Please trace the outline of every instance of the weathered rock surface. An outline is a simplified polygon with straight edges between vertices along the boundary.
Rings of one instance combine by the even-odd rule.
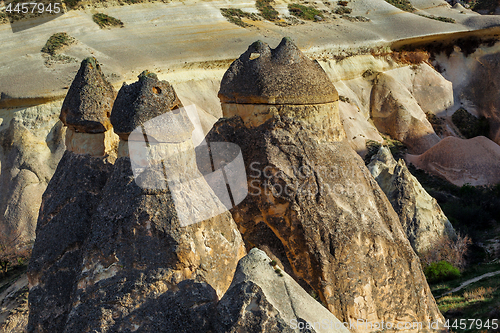
[[[219,97],[222,103],[255,104],[317,104],[334,102],[338,100],[338,95],[331,81],[318,63],[307,58],[293,43],[290,38],[284,38],[276,48],[271,50],[268,44],[260,41],[253,43],[230,67],[223,77],[219,93]]]
[[[185,128],[164,129],[173,137],[164,136],[159,143],[150,141],[146,152],[152,156],[148,161],[151,165],[138,174],[133,174],[131,158],[125,155],[117,159],[113,171],[103,191],[103,197],[91,219],[92,231],[85,245],[86,249],[79,277],[75,281],[75,302],[63,332],[90,332],[98,327],[104,332],[127,330],[123,327],[141,328],[144,332],[157,326],[145,313],[150,313],[157,305],[161,308],[177,297],[180,282],[187,280],[194,280],[193,288],[207,288],[195,283],[207,283],[214,292],[207,294],[206,303],[224,293],[229,286],[238,261],[245,253],[243,242],[230,213],[226,212],[186,226],[181,221],[180,214],[184,213],[183,209],[196,210],[200,208],[192,205],[178,209],[171,183],[166,184],[165,169],[155,167],[163,164],[171,171],[175,169],[177,176],[190,171],[185,169],[189,160],[196,161],[194,147],[190,138],[184,137],[186,132],[191,133],[188,122],[184,122]],[[112,114],[112,124],[122,136],[121,146],[128,143],[122,138],[134,139],[128,130],[136,125],[148,129],[147,123],[159,115],[171,112],[168,96],[157,97],[145,92],[126,109],[122,109],[137,91],[128,87],[171,87],[167,82],[161,82],[153,75],[141,74],[139,82],[122,88],[115,103],[118,114]],[[212,193],[213,198],[217,199],[206,182],[202,185],[203,177],[196,168],[201,193]],[[155,103],[159,103],[161,109],[147,108]],[[172,316],[180,311],[167,307]],[[186,181],[182,178],[169,179],[169,182]],[[163,187],[150,185],[158,185],[163,178]],[[203,315],[196,316],[203,321]],[[175,96],[173,89],[170,96]]]
[[[439,137],[435,133],[432,127],[418,103],[409,90],[392,77],[384,73],[380,73],[375,80],[371,95],[371,118],[379,131],[383,133],[388,134],[393,138],[405,143],[413,153],[419,154],[424,152],[440,141]]]
[[[239,116],[219,120],[206,138],[211,142],[224,141],[238,144],[242,151],[248,177],[249,196],[231,211],[248,247],[260,246],[282,262],[285,271],[306,288],[315,290],[331,312],[342,321],[421,321],[443,321],[420,267],[419,261],[405,235],[393,208],[370,174],[361,159],[348,144],[340,139],[317,135],[310,119],[315,117],[314,112],[304,113],[303,117],[289,117],[286,113],[274,112],[273,116],[257,126],[250,126]],[[240,88],[246,86],[236,82],[237,76],[232,83]],[[223,102],[223,113],[229,104]],[[299,110],[301,105],[293,105]],[[366,331],[363,327],[356,331]]]
[[[116,94],[112,85],[106,79],[102,72],[99,64],[95,58],[86,58],[82,62],[79,70],[69,89],[62,106],[60,117],[61,120],[66,126],[79,132],[92,133],[101,133],[111,129],[111,124],[109,119]]]
[[[1,231],[8,234],[18,234],[25,240],[33,240],[35,236],[36,223],[43,194],[64,152],[64,131],[55,110],[60,109],[60,103],[50,103],[29,108],[1,110],[2,125],[0,129],[0,158],[1,162],[0,183],[0,222]]]
[[[446,137],[439,143],[423,154],[419,155],[407,155],[407,162],[413,164],[417,167],[435,175],[439,176],[458,186],[468,183],[474,186],[496,184],[500,183],[500,146],[486,137],[480,136],[465,140],[454,137]]]
[[[57,168],[44,194],[36,231],[36,238],[28,271],[30,286],[29,300],[30,314],[28,332],[62,332],[72,305],[75,288],[75,282],[81,270],[82,260],[82,254],[85,242],[91,232],[91,217],[101,198],[101,192],[109,177],[112,170],[112,164],[104,159],[77,154],[70,151],[66,151]]]
[[[395,161],[390,151],[387,147],[382,146],[377,154],[373,156],[368,168],[375,179],[388,198],[399,217],[402,226],[413,248],[417,254],[422,253],[428,250],[438,241],[444,236],[455,238],[456,234],[450,222],[444,214],[436,200],[428,194],[415,177],[410,173],[403,160]]]
[[[240,260],[231,285],[227,292],[217,305],[218,332],[345,332],[349,332],[335,316],[309,295],[286,273],[281,271],[277,265],[273,266],[270,258],[261,250],[254,248],[245,257]]]
[[[124,84],[118,93],[111,115],[111,120],[115,133],[126,140],[126,134],[131,132],[136,128],[147,121],[161,115],[167,110],[173,110],[182,106],[172,86],[167,81],[159,81],[156,74],[145,71],[139,75],[139,80],[130,85]]]

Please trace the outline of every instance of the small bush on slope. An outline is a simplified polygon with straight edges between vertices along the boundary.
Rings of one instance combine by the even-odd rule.
[[[428,281],[431,283],[450,280],[460,277],[460,271],[455,267],[446,261],[443,260],[439,262],[431,264],[424,269],[424,273]]]

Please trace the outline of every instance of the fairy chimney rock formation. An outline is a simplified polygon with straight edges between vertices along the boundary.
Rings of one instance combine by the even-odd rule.
[[[113,169],[113,163],[116,157],[116,143],[118,138],[110,128],[109,113],[113,101],[114,93],[112,87],[104,78],[95,59],[91,58],[84,60],[63,104],[60,118],[67,127],[66,150],[43,195],[36,231],[36,239],[28,269],[28,277],[30,286],[29,301],[30,312],[27,332],[62,332],[70,311],[73,299],[74,283],[80,273],[85,242],[91,232],[91,218],[101,199],[103,189]]]
[[[258,41],[252,44],[230,67],[223,78],[218,96],[221,102],[224,117],[240,116],[246,125],[250,127],[256,127],[264,123],[269,119],[278,115],[284,117],[291,117],[301,120],[304,126],[315,129],[315,135],[319,140],[338,141],[345,138],[345,133],[340,121],[338,101],[339,97],[336,89],[319,64],[306,57],[289,38],[284,38],[275,49],[271,49],[268,44]]]
[[[302,55],[289,39],[284,39],[276,49],[272,50],[264,43],[256,42],[230,66],[221,83],[220,97],[225,118],[219,120],[207,136],[207,142],[232,142],[241,148],[246,169],[249,194],[244,201],[231,210],[248,249],[257,247],[263,250],[273,259],[308,292],[314,291],[333,314],[342,322],[354,323],[353,332],[374,332],[380,329],[368,323],[408,321],[427,323],[436,320],[442,324],[443,320],[421,269],[419,260],[408,241],[395,211],[361,159],[345,140],[340,124],[335,91],[317,66]],[[293,92],[292,83],[301,88]],[[426,332],[426,328],[412,331]]]
[[[90,57],[83,60],[79,70],[66,96],[61,109],[60,119],[67,128],[65,141],[67,150],[82,154],[89,154],[92,156],[103,156],[111,154],[116,150],[116,145],[118,140],[112,129],[110,121],[110,116],[116,94],[111,84],[106,79],[101,69],[99,64],[95,58]]]

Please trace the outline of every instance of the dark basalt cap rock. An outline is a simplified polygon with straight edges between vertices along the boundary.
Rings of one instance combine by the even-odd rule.
[[[333,84],[317,61],[313,61],[306,57],[289,38],[283,38],[281,42],[275,49],[271,49],[268,44],[260,41],[255,42],[237,60],[233,62],[223,78],[218,96],[222,103],[257,104],[293,104],[297,105],[312,104],[319,104],[333,102],[338,100],[338,94]]]
[[[166,81],[159,81],[156,74],[145,71],[138,76],[139,80],[129,85],[124,83],[117,96],[111,115],[111,122],[115,132],[124,139],[135,129],[148,121],[165,113],[182,107],[182,104],[178,98],[172,86]]]
[[[80,68],[67,94],[62,106],[60,117],[61,121],[67,126],[74,129],[79,132],[94,133],[101,133],[111,128],[111,124],[109,119],[116,94],[112,86],[106,79],[101,70],[100,66],[95,58],[90,57],[83,60]]]

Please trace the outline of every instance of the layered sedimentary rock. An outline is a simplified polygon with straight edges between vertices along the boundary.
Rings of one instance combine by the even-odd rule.
[[[414,176],[410,173],[403,160],[395,161],[390,151],[387,147],[382,146],[377,154],[372,159],[368,168],[391,203],[394,209],[398,215],[402,226],[413,248],[417,254],[423,253],[428,250],[443,237],[455,238],[456,234],[450,222],[444,214],[436,200],[429,195]]]
[[[86,249],[80,275],[76,284],[75,302],[64,332],[90,332],[97,328],[104,332],[126,330],[125,326],[149,332],[153,324],[147,314],[153,315],[156,304],[166,304],[182,288],[177,286],[184,280],[190,280],[194,288],[213,290],[208,295],[207,302],[223,294],[229,286],[238,261],[245,253],[243,242],[230,213],[226,211],[218,215],[191,223],[185,223],[185,217],[197,216],[197,211],[206,207],[194,205],[209,197],[215,205],[218,199],[204,180],[195,163],[195,152],[191,137],[192,126],[173,90],[167,82],[159,81],[154,74],[143,72],[136,83],[123,86],[118,95],[111,116],[112,125],[121,138],[118,158],[113,171],[104,189],[101,201],[91,219],[92,231],[85,245]],[[188,205],[180,206],[173,188],[185,186],[186,193],[192,187],[201,192],[197,198],[189,198]],[[142,140],[144,150],[139,149]],[[188,182],[197,178],[193,185]],[[177,311],[171,308],[164,311]]]
[[[408,163],[414,164],[417,167],[437,176],[441,177],[458,186],[461,186],[467,183],[474,186],[481,185],[491,185],[500,183],[500,146],[486,137],[479,136],[469,139],[462,139],[454,137],[446,137],[439,143],[423,154],[419,155],[408,155],[406,158]]]
[[[345,136],[339,120],[337,94],[334,87],[321,69],[303,55],[290,40],[285,39],[272,51],[266,43],[255,43],[232,64],[224,76],[219,94],[225,118],[217,123],[207,137],[210,142],[221,141],[236,143],[241,147],[248,177],[249,196],[231,211],[248,247],[258,246],[282,263],[283,269],[308,290],[314,289],[333,314],[342,321],[420,321],[443,320],[421,270],[420,264],[403,231],[396,213],[360,158],[344,140]],[[306,84],[312,80],[304,79],[309,73],[322,84],[322,98],[315,99],[316,94],[301,98],[289,92],[298,91],[308,92],[309,88],[294,87],[295,83]],[[377,331],[374,327],[360,325],[356,331]],[[264,96],[250,96],[262,92]],[[248,104],[255,101],[260,104]]]
[[[82,255],[85,243],[91,232],[91,218],[100,201],[103,188],[111,173],[116,153],[111,148],[105,151],[101,148],[106,145],[104,133],[94,133],[95,127],[92,122],[84,122],[78,129],[79,133],[69,134],[72,138],[43,196],[36,232],[36,238],[28,271],[28,276],[30,285],[29,302],[30,314],[28,328],[28,332],[62,332],[72,305],[76,280],[81,271]],[[89,67],[89,60],[83,60],[81,69],[75,78],[75,82],[89,82],[93,89],[87,89],[87,85],[73,85],[67,94],[71,103],[64,102],[63,105],[70,106],[64,111],[71,115],[79,111],[80,117],[88,120],[93,118],[95,114],[105,113],[107,106],[94,103],[89,115],[85,113],[85,109],[77,108],[79,104],[75,96],[81,89],[85,93],[76,95],[83,101],[95,98],[94,91],[112,89],[107,82],[91,83],[93,78],[103,76],[94,58],[93,67]],[[109,135],[108,142],[116,142],[116,139]],[[84,151],[79,147],[80,143],[84,146],[90,143]],[[69,128],[66,133],[73,133],[73,129]],[[107,122],[101,118],[100,121]]]

